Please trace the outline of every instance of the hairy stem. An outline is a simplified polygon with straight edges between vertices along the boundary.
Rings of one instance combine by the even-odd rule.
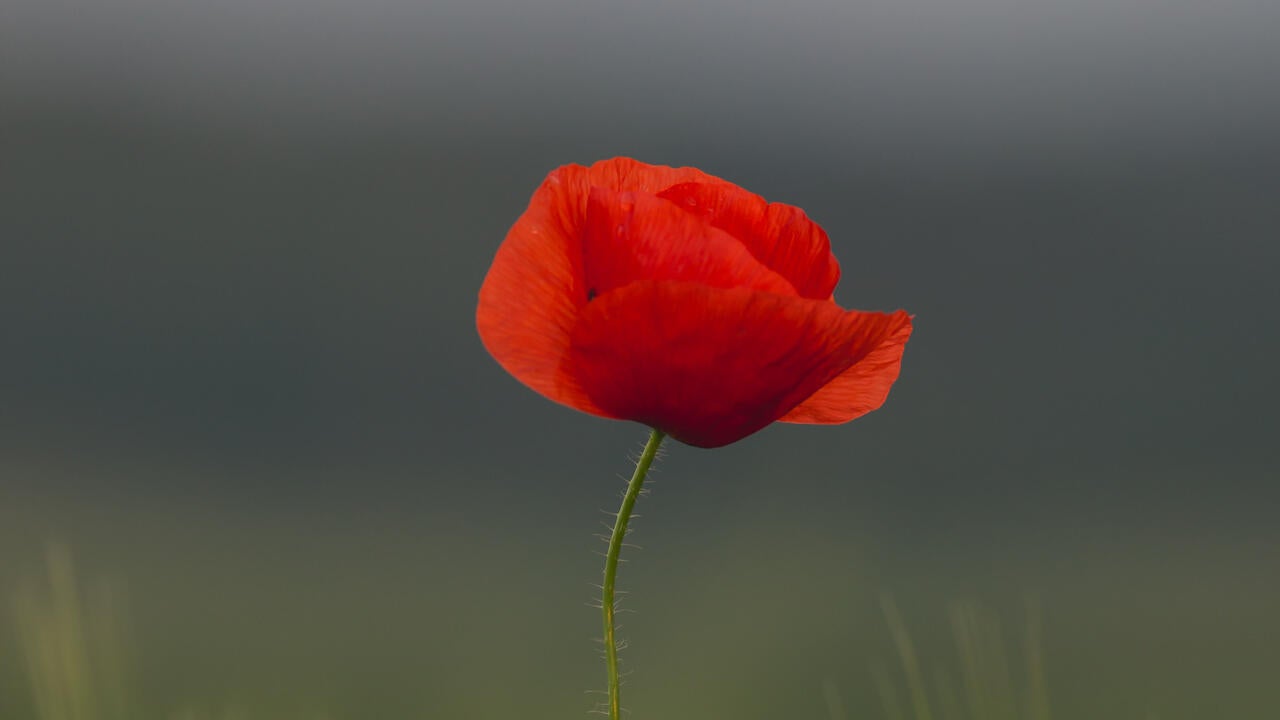
[[[603,637],[608,677],[608,710],[610,720],[620,720],[620,704],[618,658],[618,649],[615,633],[615,583],[620,553],[630,517],[648,471],[665,436],[664,432],[654,429],[638,461],[632,477],[623,496],[622,503],[617,514],[607,551],[602,588]]]

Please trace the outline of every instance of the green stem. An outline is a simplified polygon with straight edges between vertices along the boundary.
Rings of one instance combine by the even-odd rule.
[[[624,494],[621,506],[617,514],[607,551],[602,590],[603,637],[608,677],[609,720],[620,720],[618,649],[615,634],[615,583],[620,553],[630,517],[648,471],[665,436],[662,431],[654,429],[637,463],[635,470]]]

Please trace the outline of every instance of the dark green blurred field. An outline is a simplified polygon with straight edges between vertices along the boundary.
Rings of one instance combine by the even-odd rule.
[[[5,719],[68,720],[131,718],[583,718],[603,675],[593,643],[598,615],[587,607],[597,569],[588,536],[594,509],[584,500],[548,528],[497,513],[486,520],[452,517],[445,508],[371,516],[360,511],[227,517],[190,506],[124,503],[112,508],[5,507],[0,525],[0,584],[9,600],[0,653],[0,708]],[[636,717],[833,718],[1268,718],[1278,705],[1275,672],[1280,665],[1280,594],[1270,549],[1243,541],[1187,544],[1139,536],[1078,538],[1048,555],[952,542],[906,557],[890,557],[873,533],[854,543],[832,518],[740,505],[732,513],[661,533],[641,524],[622,579],[635,613],[624,615],[625,667],[632,672],[623,698]],[[50,551],[35,540],[56,512],[75,519]],[[644,502],[651,514],[670,510],[680,489],[668,482]],[[904,633],[918,659],[918,676],[908,671],[901,653]],[[922,686],[931,715],[922,713],[915,690]],[[897,609],[885,616],[886,591]]]

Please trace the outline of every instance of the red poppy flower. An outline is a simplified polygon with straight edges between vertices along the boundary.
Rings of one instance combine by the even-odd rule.
[[[767,201],[733,184],[691,168],[668,168],[617,157],[588,167],[568,164],[547,177],[500,247],[480,291],[477,324],[482,341],[494,358],[518,380],[550,399],[593,415],[642,422],[692,446],[715,447],[732,443],[776,421],[825,424],[843,423],[880,407],[897,377],[912,323],[909,314],[847,311],[832,300],[840,269],[824,231],[796,207]]]

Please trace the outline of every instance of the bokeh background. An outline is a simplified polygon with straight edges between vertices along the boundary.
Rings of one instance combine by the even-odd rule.
[[[720,451],[670,446],[643,507],[621,583],[629,590],[626,704],[636,718],[920,718],[905,635],[935,718],[1271,718],[1280,713],[1280,455],[1276,424],[1280,243],[1280,4],[1249,0],[647,2],[402,0],[8,1],[0,13],[0,592],[0,717],[23,718],[582,718],[603,686],[593,599],[601,509],[612,509],[644,429],[576,414],[526,391],[487,357],[473,330],[476,293],[495,249],[547,171],[616,155],[700,168],[806,210],[828,230],[845,273],[836,298],[849,307],[910,310],[918,316],[900,380],[884,409],[844,427],[776,426]]]

